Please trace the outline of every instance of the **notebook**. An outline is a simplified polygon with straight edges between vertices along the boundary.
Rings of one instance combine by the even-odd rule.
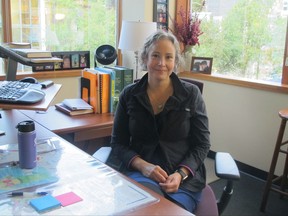
[[[72,110],[77,110],[88,109],[92,109],[92,106],[82,99],[80,98],[74,98],[72,99],[64,99],[62,102],[63,104]]]

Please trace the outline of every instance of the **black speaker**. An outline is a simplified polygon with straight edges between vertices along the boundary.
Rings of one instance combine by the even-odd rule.
[[[97,62],[98,62],[103,65],[108,65],[112,63],[116,60],[117,56],[117,52],[116,50],[113,46],[109,45],[102,45],[96,49],[94,59],[95,63],[95,67],[97,67]]]

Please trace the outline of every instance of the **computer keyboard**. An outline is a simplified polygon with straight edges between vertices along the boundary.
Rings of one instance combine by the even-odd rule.
[[[40,101],[45,97],[45,93],[41,90],[41,86],[40,84],[36,84],[24,82],[14,81],[1,81],[0,84],[0,103],[5,103],[26,104],[32,104],[36,103]]]

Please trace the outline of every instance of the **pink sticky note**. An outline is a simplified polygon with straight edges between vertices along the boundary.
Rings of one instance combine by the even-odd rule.
[[[73,204],[77,202],[82,201],[82,198],[78,196],[78,195],[73,192],[70,192],[60,195],[54,197],[60,202],[63,207]]]

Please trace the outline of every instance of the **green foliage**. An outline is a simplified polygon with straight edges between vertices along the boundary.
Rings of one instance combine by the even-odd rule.
[[[116,39],[116,15],[115,0],[85,0],[81,1],[69,0],[58,0],[56,1],[46,1],[50,4],[48,8],[52,11],[57,11],[47,18],[50,24],[47,27],[49,28],[47,32],[52,32],[57,35],[58,44],[53,41],[49,41],[49,36],[46,44],[50,45],[49,49],[55,51],[73,51],[90,50],[91,55],[90,60],[93,63],[94,53],[97,47],[104,44],[108,44],[115,47]],[[54,16],[57,13],[64,14],[66,18],[57,21]]]
[[[239,0],[225,17],[224,16],[222,21],[218,21],[211,19],[203,20],[201,26],[204,33],[200,38],[200,47],[196,47],[197,56],[213,57],[213,70],[218,73],[257,79],[262,78],[266,79],[268,77],[273,78],[281,73],[282,60],[286,29],[286,16],[284,19],[272,10],[275,3],[273,0]]]

